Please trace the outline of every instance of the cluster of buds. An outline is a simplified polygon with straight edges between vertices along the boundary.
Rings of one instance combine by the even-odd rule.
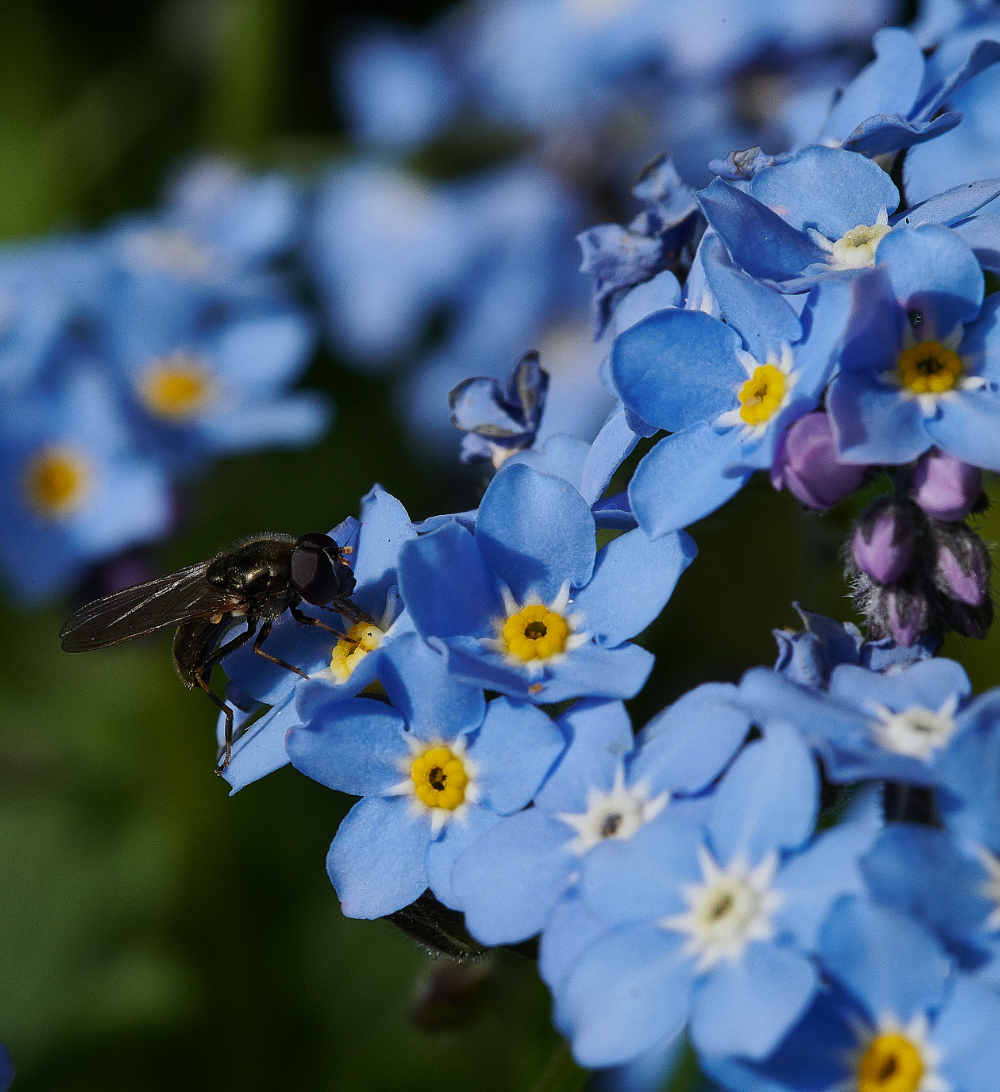
[[[908,648],[927,632],[941,636],[948,631],[982,639],[988,634],[994,609],[989,593],[991,561],[984,541],[963,520],[985,503],[979,470],[935,450],[921,458],[902,482],[897,495],[877,498],[859,517],[846,552],[846,570],[854,585],[855,606],[866,615],[871,640],[887,636]]]

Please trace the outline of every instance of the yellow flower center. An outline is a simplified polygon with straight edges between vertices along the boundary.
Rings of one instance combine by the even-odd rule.
[[[469,776],[462,761],[445,744],[430,748],[412,762],[411,776],[414,783],[416,795],[426,806],[453,810],[464,803]]]
[[[757,425],[769,420],[780,407],[786,394],[786,376],[779,368],[771,364],[765,364],[757,367],[751,377],[743,385],[738,395],[741,405],[740,416],[746,424]]]
[[[66,447],[53,446],[42,449],[29,459],[22,481],[24,493],[32,507],[44,516],[54,518],[62,517],[79,508],[89,495],[92,479],[88,463],[82,454]]]
[[[179,351],[165,357],[152,361],[145,369],[139,381],[138,394],[145,407],[152,415],[173,423],[185,422],[198,415],[214,397],[214,386],[210,371],[201,360],[191,354]]]
[[[901,1032],[887,1032],[877,1036],[869,1045],[860,1059],[857,1071],[857,1092],[918,1092],[924,1076],[924,1063],[918,1047]]]
[[[890,230],[889,225],[859,225],[848,231],[834,243],[833,253],[836,264],[842,268],[861,268],[873,266],[875,261],[875,255],[879,242]]]
[[[941,393],[952,390],[962,375],[963,367],[959,355],[936,341],[928,341],[902,351],[898,358],[898,367],[902,384],[916,394]]]
[[[570,632],[569,624],[563,616],[542,604],[532,604],[507,619],[503,627],[503,638],[509,654],[525,662],[537,659],[547,659],[564,651]]]
[[[338,682],[345,682],[354,670],[367,654],[380,646],[384,632],[375,625],[358,623],[348,631],[346,640],[341,638],[333,648],[330,666],[330,670]]]

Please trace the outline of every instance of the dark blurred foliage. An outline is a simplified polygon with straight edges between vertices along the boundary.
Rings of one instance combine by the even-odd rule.
[[[528,1090],[539,1084],[556,1044],[545,991],[528,959],[502,952],[467,996],[456,987],[428,1011],[429,975],[456,982],[392,925],[344,920],[323,868],[327,847],[349,802],[287,768],[229,799],[214,773],[214,710],[202,696],[185,692],[172,673],[166,635],[90,656],[64,656],[56,636],[69,604],[37,615],[2,612],[0,670],[0,1032],[20,1068],[14,1092],[203,1090]],[[329,59],[340,34],[363,17],[427,21],[441,5],[433,2],[329,5],[321,0],[7,0],[0,8],[0,237],[17,238],[68,226],[92,226],[119,212],[153,204],[165,172],[178,157],[204,147],[243,154],[253,165],[284,163],[306,173],[343,146],[329,94]],[[637,726],[684,690],[706,680],[736,679],[750,665],[773,662],[772,627],[796,624],[791,600],[846,620],[851,615],[836,556],[851,514],[806,515],[762,478],[692,532],[702,552],[665,611],[642,640],[659,655],[653,679],[631,706]],[[163,569],[191,563],[248,532],[326,530],[357,508],[360,496],[377,480],[402,499],[414,518],[474,506],[486,482],[474,471],[445,476],[408,453],[387,404],[388,382],[357,376],[321,353],[305,385],[329,389],[338,403],[337,421],[324,443],[309,452],[274,452],[226,461],[194,489],[183,534],[159,552]],[[952,639],[944,650],[966,663],[978,689],[996,684],[997,645]],[[1000,517],[988,512],[979,522],[987,540],[1000,539]]]

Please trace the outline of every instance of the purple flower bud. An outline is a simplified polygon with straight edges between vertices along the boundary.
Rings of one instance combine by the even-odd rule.
[[[963,525],[950,527],[937,525],[934,530],[936,564],[933,579],[938,591],[945,597],[973,607],[978,607],[987,600],[990,585],[991,561],[987,546],[976,532]]]
[[[909,568],[914,556],[915,539],[913,521],[906,518],[899,505],[890,502],[868,513],[859,520],[852,541],[851,550],[854,560],[859,568],[879,584],[887,585],[898,581]]]
[[[890,589],[886,596],[885,613],[890,635],[900,646],[911,648],[925,630],[928,618],[928,603],[923,597],[900,589]]]
[[[909,495],[927,514],[939,520],[951,522],[965,520],[982,496],[981,470],[947,454],[933,449],[918,461],[910,479]]]
[[[817,411],[799,418],[780,437],[771,473],[771,482],[775,489],[787,488],[800,502],[812,508],[825,510],[849,496],[864,483],[867,473],[867,467],[838,461],[830,418],[825,412]]]
[[[977,606],[982,603],[986,595],[988,586],[986,575],[974,558],[969,572],[965,572],[953,553],[948,548],[941,548],[937,557],[939,585],[947,588],[951,597],[971,606]]]

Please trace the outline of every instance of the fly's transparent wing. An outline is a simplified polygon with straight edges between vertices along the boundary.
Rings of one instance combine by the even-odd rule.
[[[209,562],[203,562],[142,584],[127,588],[86,605],[73,614],[61,630],[62,649],[67,652],[78,652],[103,648],[166,628],[176,627],[188,620],[227,611],[237,604],[231,595],[209,583],[205,577]]]

